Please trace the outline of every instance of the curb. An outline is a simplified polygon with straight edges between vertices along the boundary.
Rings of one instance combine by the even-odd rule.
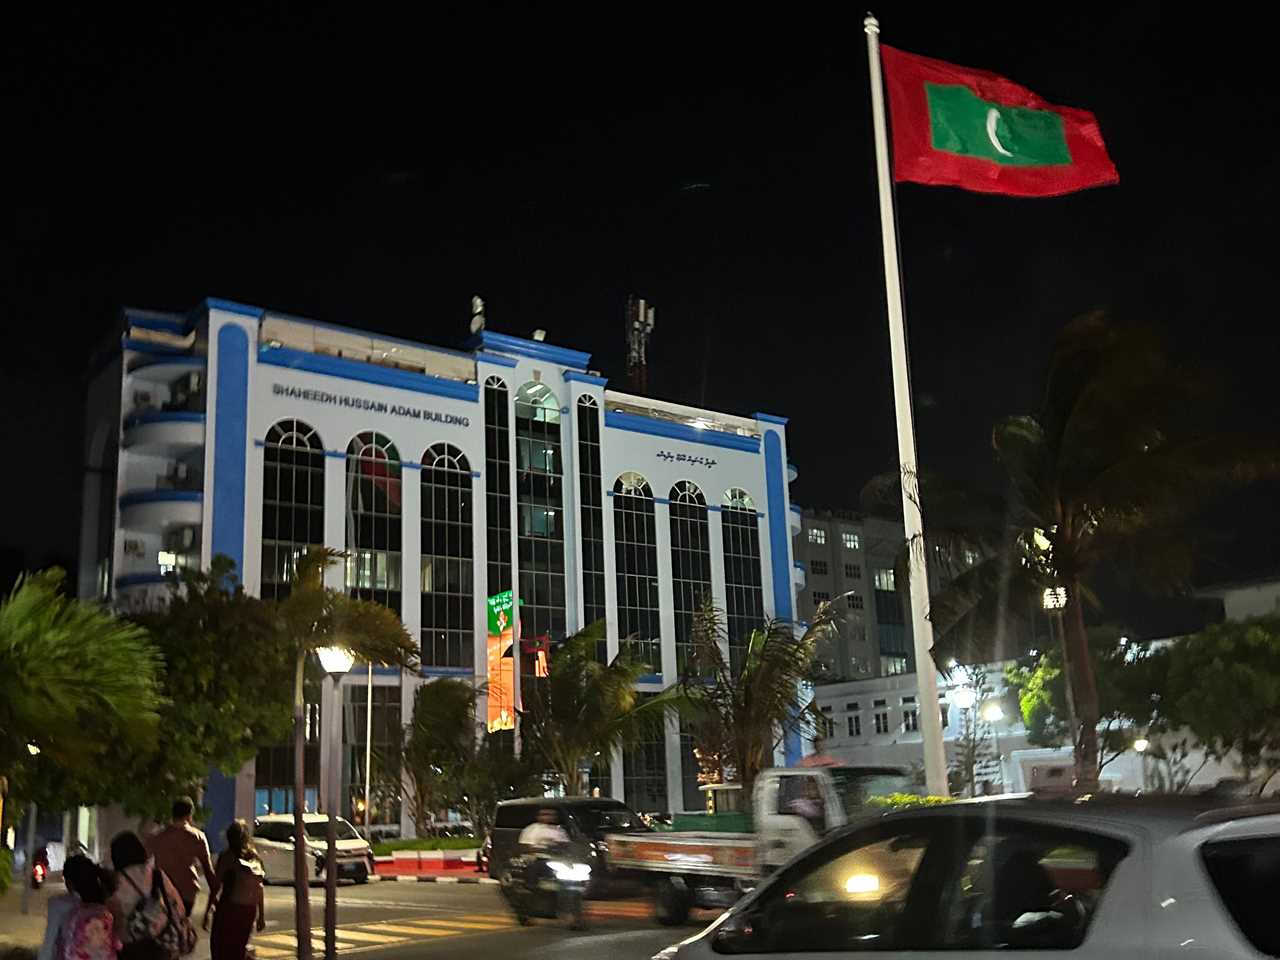
[[[409,883],[432,883],[455,884],[474,884],[497,885],[499,881],[492,878],[476,876],[464,877],[425,875],[417,876],[399,876],[395,878],[396,882]]]

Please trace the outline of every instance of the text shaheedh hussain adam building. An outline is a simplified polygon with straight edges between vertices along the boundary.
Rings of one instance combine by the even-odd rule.
[[[410,715],[416,684],[444,675],[485,678],[488,596],[514,590],[523,638],[560,637],[602,617],[608,624],[608,653],[633,634],[654,669],[639,686],[653,692],[678,678],[693,613],[703,595],[726,612],[731,645],[767,615],[791,619],[803,573],[793,563],[791,537],[800,530],[800,512],[789,504],[785,419],[760,413],[748,419],[610,391],[582,352],[485,330],[462,353],[279,314],[212,298],[186,316],[127,309],[121,342],[108,353],[90,386],[80,592],[135,609],[163,601],[171,568],[232,557],[250,594],[281,596],[294,558],[312,545],[347,552],[347,564],[330,570],[329,585],[390,606],[421,641],[421,679],[386,670],[375,677],[374,744],[392,741]],[[613,758],[601,788],[643,810],[699,809],[696,767],[673,719],[664,738]],[[210,785],[217,820],[291,809],[291,758],[286,747],[266,751],[239,776]],[[365,673],[357,667],[345,683],[346,723],[349,784],[363,782]],[[373,824],[411,829],[396,797],[375,802]],[[316,783],[321,750],[318,722],[311,730],[308,782]],[[793,761],[802,747],[786,745]]]

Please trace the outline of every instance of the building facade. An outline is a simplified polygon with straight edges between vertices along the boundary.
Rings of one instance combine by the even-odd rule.
[[[558,638],[604,618],[609,657],[632,635],[650,669],[638,688],[657,692],[677,679],[686,653],[692,613],[707,596],[727,617],[729,651],[765,616],[794,619],[799,576],[791,547],[801,521],[790,505],[785,419],[771,415],[735,416],[612,391],[583,352],[483,330],[460,352],[291,317],[212,298],[187,315],[126,310],[121,338],[101,358],[89,392],[79,592],[131,611],[165,601],[174,569],[230,557],[248,593],[283,597],[298,556],[315,545],[343,551],[347,562],[329,571],[327,585],[391,607],[422,645],[419,675],[374,671],[374,744],[396,738],[419,685],[441,675],[486,679],[487,597],[512,590],[523,638]],[[698,808],[692,761],[673,720],[663,739],[611,759],[602,781],[603,789],[647,811]],[[290,751],[281,747],[235,778],[213,781],[207,801],[225,818],[291,808]],[[363,743],[367,675],[357,667],[341,691],[348,746]],[[308,722],[308,768],[321,773],[330,762],[320,714],[336,705],[322,703]],[[372,810],[374,823],[408,828],[397,801]],[[795,760],[803,747],[793,740],[786,751]],[[356,784],[363,774],[352,768],[343,775]]]
[[[907,611],[906,584],[898,584],[895,568],[906,544],[903,524],[846,511],[792,507],[800,517],[802,529],[795,543],[796,558],[803,571],[804,583],[796,598],[799,619],[810,621],[821,602],[834,602],[841,618],[835,637],[819,647],[819,682],[835,682],[901,674],[914,670],[913,635]],[[930,578],[937,586],[938,576],[936,564],[930,566]]]

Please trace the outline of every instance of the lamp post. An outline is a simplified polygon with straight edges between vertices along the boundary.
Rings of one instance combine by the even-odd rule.
[[[1080,730],[1076,711],[1070,655],[1067,646],[1063,621],[1063,612],[1068,600],[1066,587],[1059,586],[1045,589],[1043,593],[1043,607],[1049,618],[1051,639],[1059,643],[1062,652],[1065,693],[1072,747],[1074,752],[1080,736]],[[1054,633],[1055,623],[1057,628],[1055,638]]]
[[[329,752],[329,780],[326,799],[327,817],[325,875],[325,948],[327,960],[336,960],[336,873],[336,822],[339,799],[341,772],[341,705],[338,699],[340,679],[352,668],[354,659],[350,651],[343,647],[324,647],[317,650],[321,665],[330,679],[334,719],[330,723],[332,734]]]
[[[1001,791],[1003,793],[1005,782],[1003,772],[1003,760],[999,744],[999,736],[997,724],[1004,718],[1004,711],[997,701],[991,701],[984,705],[981,711],[982,718],[992,725],[992,729],[994,740]]]
[[[1139,754],[1141,771],[1141,782],[1142,792],[1146,793],[1148,780],[1146,755],[1150,745],[1148,738],[1143,736],[1136,738],[1133,744],[1133,749]]]
[[[972,743],[966,748],[968,755],[967,759],[969,792],[971,798],[976,795],[976,773],[975,769],[976,757],[977,730],[976,725],[977,717],[970,714],[976,704],[976,692],[967,684],[949,691],[948,700],[962,711],[965,725]]]

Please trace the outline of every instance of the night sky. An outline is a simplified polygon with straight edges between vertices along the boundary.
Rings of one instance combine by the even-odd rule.
[[[622,306],[632,292],[657,305],[649,385],[653,395],[733,412],[789,415],[797,503],[852,508],[867,477],[896,464],[862,19],[798,5],[467,6],[465,15],[424,4],[429,17],[367,6],[265,5],[245,15],[178,5],[145,18],[120,4],[53,13],[31,4],[6,29],[2,99],[6,164],[0,386],[6,459],[0,550],[30,565],[74,556],[78,527],[83,383],[91,350],[110,334],[122,305],[183,311],[209,295],[450,347],[465,339],[472,293],[486,298],[490,328],[591,351],[597,368],[624,390]],[[1232,420],[1274,432],[1276,395],[1274,42],[1268,31],[1223,11],[1214,21],[1235,24],[1226,44],[1204,16],[1153,3],[1084,13],[1064,6],[918,5],[879,8],[885,43],[1005,75],[1052,101],[1095,111],[1122,184],[1055,200],[1015,200],[905,184],[897,192],[922,467],[984,484],[995,480],[988,433],[997,416],[1036,409],[1047,348],[1060,325],[1089,308],[1165,325],[1175,343],[1229,380]],[[1223,540],[1207,578],[1276,564],[1280,524],[1271,494],[1257,494],[1218,514]]]

